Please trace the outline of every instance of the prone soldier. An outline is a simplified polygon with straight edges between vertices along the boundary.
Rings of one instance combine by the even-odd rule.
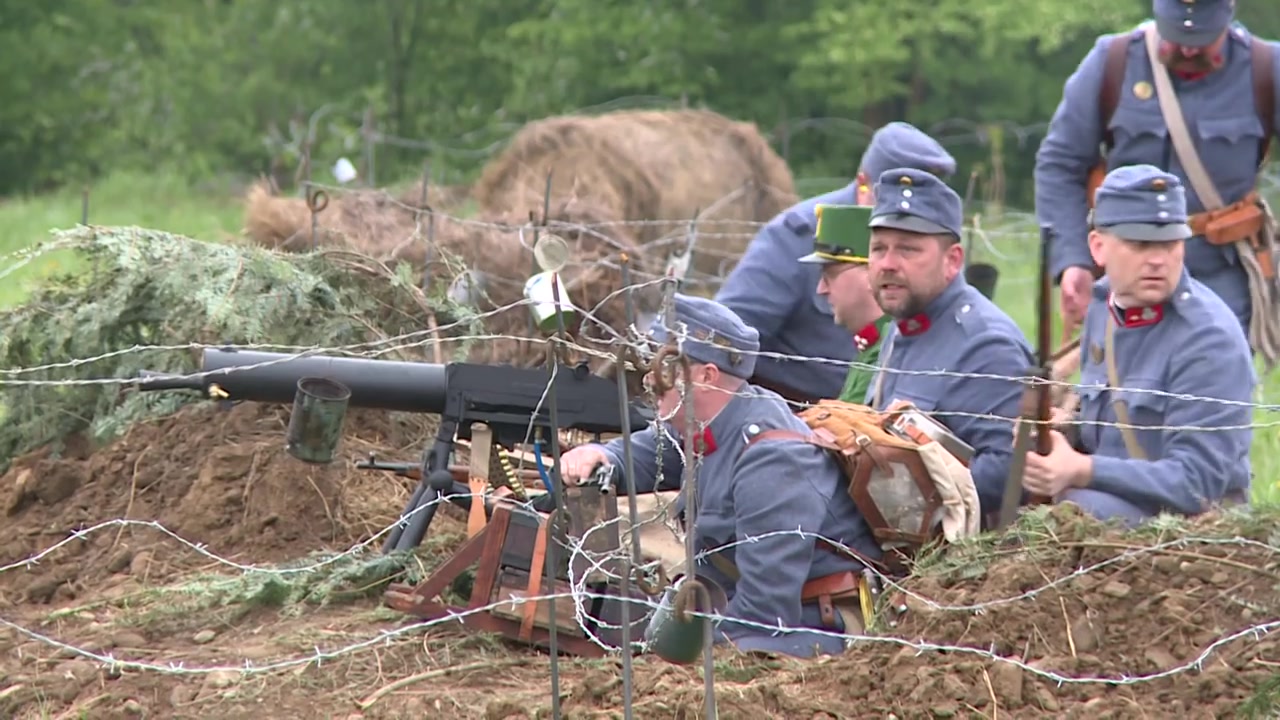
[[[794,437],[807,436],[809,429],[774,392],[749,384],[759,346],[758,333],[724,306],[712,300],[676,294],[674,329],[657,320],[650,332],[658,343],[676,342],[682,324],[687,331],[679,350],[690,364],[693,387],[688,388],[695,420],[695,448],[702,456],[696,471],[696,515],[692,531],[699,553],[696,575],[720,585],[729,601],[719,631],[741,650],[785,653],[800,656],[843,651],[843,641],[834,635],[797,631],[778,634],[777,627],[822,629],[827,633],[857,633],[863,628],[857,605],[856,593],[846,601],[831,598],[832,579],[858,580],[866,567],[862,561],[833,548],[840,545],[873,563],[882,554],[849,493],[847,480],[832,454],[818,446]],[[637,494],[678,489],[684,467],[681,451],[686,412],[678,389],[668,388],[658,400],[659,422],[631,435]],[[602,463],[621,464],[623,454],[621,438],[608,443],[579,446],[561,456],[561,474],[567,484],[578,484]]]
[[[1095,187],[1108,170],[1127,165],[1150,164],[1178,176],[1186,191],[1192,237],[1185,250],[1188,273],[1223,298],[1259,353],[1271,364],[1280,354],[1280,288],[1276,284],[1274,225],[1269,208],[1256,191],[1258,169],[1270,144],[1278,113],[1274,81],[1280,56],[1273,43],[1254,36],[1233,20],[1236,0],[1153,0],[1154,21],[1129,32],[1101,36],[1065,83],[1063,94],[1038,153],[1035,171],[1036,211],[1041,224],[1053,225],[1061,241],[1055,244],[1051,273],[1060,282],[1062,315],[1069,329],[1082,320],[1097,272],[1091,260],[1086,213]],[[1100,143],[1109,148],[1100,160]]]
[[[796,263],[797,258],[813,249],[817,205],[870,205],[872,182],[887,168],[904,166],[919,168],[945,178],[955,173],[956,162],[938,142],[908,123],[895,122],[878,129],[861,159],[857,179],[846,187],[802,201],[776,216],[761,229],[714,299],[735,312],[742,320],[759,331],[762,351],[785,357],[761,356],[751,383],[774,390],[797,404],[838,396],[857,350],[843,327],[835,323],[828,299],[815,292],[821,273],[817,265]]]
[[[1056,429],[1049,456],[1028,453],[1022,487],[1030,492],[1074,503],[1101,519],[1119,518],[1131,526],[1163,511],[1195,516],[1222,502],[1247,503],[1250,485],[1251,395],[1257,381],[1247,341],[1230,308],[1216,293],[1190,275],[1184,263],[1184,246],[1194,232],[1188,224],[1186,192],[1178,177],[1147,164],[1111,170],[1097,192],[1089,243],[1092,258],[1106,273],[1093,289],[1082,332],[1082,362],[1079,417],[1083,420],[1075,447]]]
[[[869,265],[871,285],[880,307],[892,318],[877,372],[864,402],[879,412],[899,400],[911,403],[922,412],[933,415],[974,452],[969,467],[984,517],[999,509],[1013,456],[1008,430],[1018,413],[1022,391],[1018,379],[1034,364],[1032,351],[1023,333],[1009,316],[964,279],[964,250],[961,245],[962,201],[955,191],[934,175],[910,168],[888,170],[879,177],[870,225]]]

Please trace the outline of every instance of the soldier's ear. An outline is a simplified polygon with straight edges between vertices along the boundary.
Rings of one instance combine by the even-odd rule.
[[[947,272],[947,277],[951,278],[963,270],[965,259],[965,254],[963,244],[952,240],[948,237],[945,241],[946,243],[944,250],[945,268]]]
[[[1099,267],[1105,268],[1106,264],[1106,238],[1103,234],[1096,230],[1090,230],[1088,237],[1088,244],[1093,261]]]

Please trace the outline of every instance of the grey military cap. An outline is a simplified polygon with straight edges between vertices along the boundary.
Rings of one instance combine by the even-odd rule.
[[[1093,218],[1093,226],[1123,239],[1148,242],[1167,242],[1185,240],[1193,235],[1188,223],[1185,189],[1177,177],[1151,165],[1144,164],[1119,167],[1109,173],[1096,191]]]
[[[940,178],[928,172],[913,168],[889,169],[880,175],[875,190],[876,203],[868,225],[873,228],[892,228],[917,233],[960,237],[963,223],[961,197]]]
[[[1210,44],[1217,39],[1233,20],[1236,0],[1153,0],[1153,14],[1159,35],[1167,41],[1189,47],[1202,47]]]

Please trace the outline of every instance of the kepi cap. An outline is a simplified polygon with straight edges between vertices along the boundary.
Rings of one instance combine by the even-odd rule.
[[[913,168],[895,168],[882,173],[877,182],[875,191],[876,203],[868,225],[873,228],[892,228],[920,234],[961,236],[963,222],[961,197],[941,179],[933,174]]]
[[[672,339],[684,341],[681,350],[685,357],[695,362],[711,364],[730,375],[745,379],[753,375],[759,347],[759,334],[756,329],[744,323],[739,316],[723,304],[710,299],[678,293],[674,297],[674,323],[668,326],[664,315],[655,320],[649,331],[651,339],[662,345]]]
[[[820,264],[846,263],[865,264],[868,259],[870,232],[868,224],[873,207],[869,206],[843,205],[819,205],[815,208],[816,220],[814,251],[798,260],[803,263]]]
[[[1153,15],[1158,33],[1166,41],[1189,47],[1204,47],[1214,42],[1231,23],[1234,16],[1235,0],[1153,0]]]
[[[907,167],[925,171],[946,179],[956,172],[956,161],[938,141],[911,124],[897,120],[883,126],[874,133],[860,161],[859,168],[873,183],[885,170]]]
[[[1095,206],[1092,212],[1092,225],[1125,240],[1145,242],[1170,242],[1188,239],[1192,234],[1187,215],[1185,189],[1178,177],[1148,164],[1121,166],[1108,173],[1095,193]]]

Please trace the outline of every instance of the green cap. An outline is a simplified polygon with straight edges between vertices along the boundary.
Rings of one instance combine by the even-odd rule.
[[[814,252],[799,259],[800,262],[817,264],[848,263],[868,263],[870,232],[869,223],[873,208],[869,206],[843,205],[817,205],[816,210],[816,224]]]

